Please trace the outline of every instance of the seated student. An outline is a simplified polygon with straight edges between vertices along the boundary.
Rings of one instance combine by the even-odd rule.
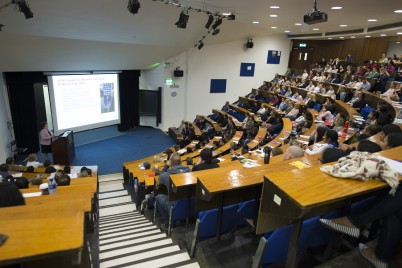
[[[29,173],[34,173],[34,167],[33,166],[29,166],[26,168],[26,172]]]
[[[83,172],[89,173],[88,174],[88,176],[92,176],[92,169],[86,167],[82,167],[80,171]]]
[[[358,100],[353,103],[352,107],[356,109],[358,111],[359,111],[365,107],[366,106],[365,95],[366,94],[360,93],[358,95]]]
[[[299,104],[295,104],[293,109],[286,114],[285,118],[289,118],[292,121],[294,121],[297,117],[299,113],[300,106]]]
[[[41,163],[37,161],[37,155],[35,154],[31,154],[29,155],[28,156],[28,161],[26,165],[27,166],[34,166],[32,167],[36,168],[42,165]]]
[[[6,183],[2,182],[4,183],[0,183],[0,207],[7,207],[14,206],[25,205],[25,202],[23,197],[16,185],[13,183]]]
[[[70,180],[71,182],[70,176],[69,176],[65,174],[63,175],[58,179],[57,186],[69,186],[70,184]]]
[[[294,146],[289,146],[285,152],[283,156],[283,160],[288,160],[304,156],[304,152],[303,149],[298,146],[292,145]]]
[[[67,166],[65,166],[63,170],[65,174],[70,174],[71,172],[71,168],[68,164]]]
[[[25,189],[29,188],[29,183],[27,179],[28,178],[23,177],[20,177],[16,178],[14,183],[15,183],[16,186],[20,189]]]
[[[339,147],[338,138],[338,133],[334,130],[329,129],[329,130],[326,131],[323,138],[323,144],[314,144],[314,146],[311,150],[308,146],[305,147],[307,147],[305,151],[308,155],[311,155],[320,153],[326,149],[327,148],[337,148]]]
[[[380,220],[382,221],[382,226],[376,247],[375,248],[369,247],[363,244],[359,244],[359,250],[361,255],[375,267],[388,267],[388,263],[394,255],[399,245],[402,238],[402,190],[400,186],[394,195],[390,195],[389,193],[383,193],[375,199],[372,205],[362,206],[351,211],[348,215],[330,220],[328,219],[322,219],[320,220],[322,224],[332,230],[357,238],[359,238],[361,232],[361,228],[375,221]]]
[[[198,163],[193,166],[192,171],[206,170],[207,169],[219,168],[219,166],[217,163],[213,163],[213,157],[212,150],[208,148],[206,148],[201,151],[200,156]]]
[[[39,176],[35,176],[32,180],[32,185],[37,186],[41,185],[43,182],[43,178]]]
[[[6,164],[8,165],[9,171],[14,171],[21,172],[25,170],[25,168],[23,166],[15,164],[14,162],[14,158],[12,157],[7,157],[6,160]]]
[[[321,157],[318,159],[321,164],[323,164],[337,161],[341,158],[345,156],[349,155],[349,152],[346,152],[340,149],[334,148],[327,148],[321,153]]]
[[[367,125],[362,131],[358,137],[359,142],[360,141],[368,138],[380,132],[382,128],[376,125]]]
[[[323,109],[321,111],[317,116],[317,119],[320,120],[324,121],[324,124],[328,126],[332,126],[333,125],[334,117],[332,113],[333,111],[333,107],[330,105],[324,105]]]
[[[224,104],[221,110],[225,112],[229,112],[230,108],[228,100],[226,103],[225,101],[225,106]]]
[[[271,155],[274,156],[280,155],[283,154],[283,151],[281,147],[274,147],[271,152]]]
[[[394,148],[402,145],[402,132],[392,132],[385,137],[384,142],[384,147],[382,148],[387,149]]]
[[[176,174],[190,172],[190,168],[187,166],[181,166],[181,158],[179,154],[173,153],[170,158],[170,167],[168,166],[163,169],[158,179],[160,184],[165,186],[169,189],[170,174]],[[169,206],[171,205],[169,201],[168,195],[160,194],[155,197],[155,199],[157,206],[157,210],[161,216],[161,230],[168,230],[169,218]]]
[[[373,153],[377,152],[382,151],[382,147],[376,143],[372,141],[368,140],[363,140],[359,142],[356,148],[346,144],[341,144],[339,147],[339,149],[348,153],[348,154],[352,151],[356,151]]]
[[[402,132],[401,128],[398,125],[394,124],[388,124],[384,125],[379,133],[380,137],[379,138],[380,140],[379,145],[384,149],[386,148],[385,141],[386,136],[387,136],[392,133],[397,132]]]
[[[4,178],[10,175],[8,171],[9,171],[9,166],[5,163],[4,163],[0,165],[0,175],[3,179]]]
[[[44,174],[45,173],[51,173],[56,172],[56,170],[52,165],[51,167],[51,163],[49,159],[46,159],[43,164],[45,168]]]

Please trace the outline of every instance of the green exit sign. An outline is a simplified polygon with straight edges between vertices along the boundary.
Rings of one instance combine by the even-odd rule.
[[[307,47],[307,44],[305,43],[299,43],[299,47],[303,47],[303,48]]]

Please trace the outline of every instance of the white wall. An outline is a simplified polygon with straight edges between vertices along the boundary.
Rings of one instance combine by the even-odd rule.
[[[171,66],[165,70],[165,77],[172,77],[175,84],[180,88],[172,89],[165,84],[163,96],[163,119],[161,129],[166,130],[171,126],[178,126],[183,119],[192,121],[197,114],[209,115],[214,108],[221,108],[226,100],[230,102],[235,102],[239,96],[243,96],[250,92],[252,88],[256,88],[260,86],[264,80],[271,80],[276,73],[285,73],[288,64],[289,56],[291,49],[291,41],[283,36],[278,36],[274,37],[259,38],[254,40],[254,48],[250,49],[245,48],[245,40],[208,46],[206,44],[201,50],[195,49],[191,49],[172,59],[167,60],[167,62],[172,62]],[[210,94],[210,83],[211,79],[227,79],[227,84],[226,93]],[[240,62],[249,63],[255,63],[255,72],[254,77],[240,77]],[[278,50],[282,52],[280,64],[266,64],[267,58],[268,50]],[[180,66],[184,73],[184,78],[174,78],[172,74],[175,66]],[[175,90],[178,96],[171,98],[170,93]]]
[[[3,73],[0,73],[0,159],[1,163],[4,163],[6,158],[7,157],[12,155],[10,145],[12,139],[13,131],[9,127],[8,121],[10,121],[10,117],[8,107],[9,107],[6,87],[4,82]]]

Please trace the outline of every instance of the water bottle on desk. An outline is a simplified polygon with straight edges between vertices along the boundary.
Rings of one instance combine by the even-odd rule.
[[[51,194],[55,194],[56,192],[57,187],[56,182],[54,179],[55,178],[50,178],[49,181],[48,185],[49,193]]]
[[[271,148],[268,146],[267,145],[264,149],[264,164],[269,164],[271,152]]]

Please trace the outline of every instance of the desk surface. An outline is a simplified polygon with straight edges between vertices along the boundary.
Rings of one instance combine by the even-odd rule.
[[[9,237],[4,244],[0,247],[0,265],[13,263],[40,258],[55,254],[79,252],[83,246],[84,220],[84,214],[79,201],[77,202],[72,200],[67,203],[46,204],[48,205],[40,209],[33,209],[29,206],[23,206],[0,208],[0,219],[1,233],[5,234]]]
[[[265,178],[264,185],[257,228],[257,233],[263,233],[283,226],[289,223],[290,220],[299,219],[307,216],[317,216],[331,210],[352,198],[370,193],[387,187],[385,182],[372,180],[364,182],[357,180],[333,177],[321,171],[318,165],[310,168],[301,170],[295,169],[264,174]],[[395,148],[375,154],[390,158],[395,159],[401,158],[402,148]]]

